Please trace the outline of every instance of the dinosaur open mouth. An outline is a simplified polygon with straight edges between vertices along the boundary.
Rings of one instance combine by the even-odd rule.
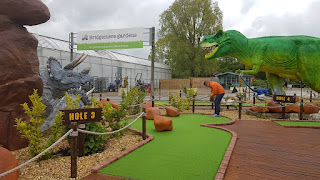
[[[202,47],[204,50],[208,52],[205,56],[206,60],[207,59],[214,55],[218,49],[219,45],[217,44],[213,44],[212,46],[206,47]]]

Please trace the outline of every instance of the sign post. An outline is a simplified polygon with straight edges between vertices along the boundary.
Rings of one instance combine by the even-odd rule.
[[[63,124],[66,125],[70,125],[70,126],[73,130],[74,131],[70,134],[70,138],[71,144],[70,142],[71,166],[71,178],[76,178],[77,176],[77,141],[78,133],[77,129],[79,124],[83,127],[78,127],[81,128],[85,128],[82,126],[86,123],[93,122],[98,122],[101,120],[102,116],[102,108],[89,108],[87,109],[80,109],[64,110],[60,110],[64,113],[63,118]],[[82,137],[83,140],[79,142],[79,148],[80,155],[83,155],[83,149],[80,148],[84,148],[84,137]]]

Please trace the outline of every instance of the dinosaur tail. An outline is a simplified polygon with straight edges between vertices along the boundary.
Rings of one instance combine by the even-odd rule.
[[[254,92],[256,91],[250,87],[243,78],[243,77],[239,75],[239,76],[246,85],[248,87],[249,87],[250,90]]]

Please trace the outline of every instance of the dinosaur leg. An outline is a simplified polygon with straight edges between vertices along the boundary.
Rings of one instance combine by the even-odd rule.
[[[268,82],[271,87],[272,93],[275,95],[285,95],[285,92],[283,87],[284,83],[284,81],[285,79],[278,76],[278,75],[270,73],[266,73],[266,75]]]

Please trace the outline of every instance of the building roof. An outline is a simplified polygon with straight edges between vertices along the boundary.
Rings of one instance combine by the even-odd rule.
[[[222,73],[215,75],[217,76],[221,76],[229,74],[233,75],[238,76],[239,74],[232,72],[224,72],[226,73]],[[251,77],[254,75],[243,74],[243,76],[247,77]]]
[[[83,53],[87,54],[90,56],[94,56],[113,60],[117,60],[141,65],[151,66],[151,61],[141,58],[123,54],[106,50],[96,50],[98,51],[90,50],[85,50],[77,51],[75,48],[73,52],[82,54]],[[70,51],[69,46],[69,42],[65,40],[58,39],[50,37],[32,33],[33,36],[38,39],[38,46],[45,48],[53,49],[63,51]],[[170,69],[170,67],[166,65],[161,63],[155,62],[154,66],[158,68],[169,69]]]

